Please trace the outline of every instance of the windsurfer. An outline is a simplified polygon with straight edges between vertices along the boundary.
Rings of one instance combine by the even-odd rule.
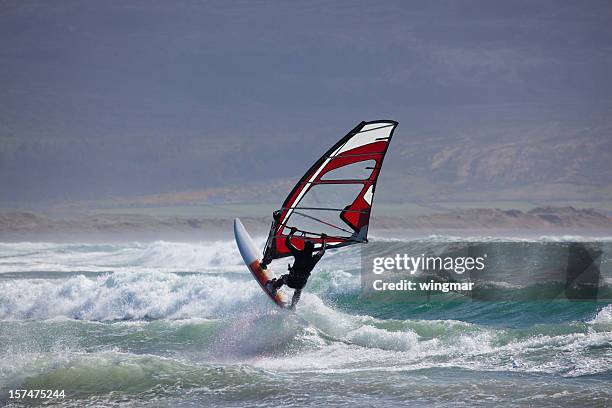
[[[285,244],[294,258],[294,264],[289,266],[289,273],[268,281],[267,286],[271,292],[274,292],[284,285],[294,289],[294,293],[291,302],[290,309],[294,309],[300,299],[302,290],[305,286],[312,271],[325,252],[326,248],[326,235],[322,233],[322,247],[318,252],[314,253],[314,242],[309,240],[304,241],[304,249],[301,250],[294,246],[291,240],[297,229],[293,226],[289,235],[286,237]]]

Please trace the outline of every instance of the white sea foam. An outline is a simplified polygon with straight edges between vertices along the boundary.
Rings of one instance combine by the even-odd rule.
[[[609,304],[602,308],[595,316],[590,322],[593,323],[612,323],[612,304]]]
[[[370,348],[375,348],[387,350],[397,350],[404,351],[416,346],[418,343],[418,336],[413,331],[389,331],[384,329],[380,329],[369,325],[364,325],[346,334],[346,338],[352,343],[358,345]]]
[[[234,243],[227,241],[217,241],[194,243],[178,243],[162,241],[156,241],[149,243],[113,244],[102,245],[98,244],[62,244],[40,243],[22,243],[0,244],[0,273],[39,272],[103,272],[141,269],[146,270],[183,271],[204,271],[213,269],[217,272],[225,270],[238,270],[243,266],[241,258]]]
[[[63,316],[75,319],[103,321],[109,320],[208,317],[231,312],[244,306],[245,302],[263,303],[266,299],[260,296],[254,296],[259,290],[255,282],[250,280],[238,281],[225,278],[202,275],[181,276],[159,272],[121,272],[103,275],[92,279],[81,275],[66,279],[40,280],[8,280],[0,282],[0,319],[20,320],[25,319],[48,319]]]

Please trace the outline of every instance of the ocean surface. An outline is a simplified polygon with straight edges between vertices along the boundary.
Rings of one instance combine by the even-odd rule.
[[[328,253],[312,275],[296,314],[280,311],[268,300],[247,271],[232,240],[185,243],[159,241],[148,243],[110,244],[0,243],[0,405],[5,405],[165,407],[318,406],[354,407],[367,406],[463,406],[612,407],[612,304],[604,302],[537,301],[386,303],[369,301],[360,296],[359,255],[355,247]],[[10,389],[65,389],[66,399],[15,401],[8,398]],[[280,273],[286,271],[285,259],[271,265]]]

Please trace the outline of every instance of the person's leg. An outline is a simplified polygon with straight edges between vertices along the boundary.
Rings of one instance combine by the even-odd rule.
[[[295,289],[294,293],[293,294],[292,301],[290,307],[290,309],[294,310],[296,306],[300,299],[301,295],[302,289]]]
[[[285,275],[283,275],[283,276],[269,280],[268,281],[265,285],[266,289],[272,293],[273,294],[275,294],[277,290],[285,284]]]
[[[272,281],[272,285],[275,290],[281,288],[285,283],[286,285],[286,279],[288,276],[288,274],[286,274],[281,276],[277,279],[273,279]]]

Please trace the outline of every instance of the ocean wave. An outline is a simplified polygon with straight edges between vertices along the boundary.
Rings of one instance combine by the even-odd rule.
[[[242,266],[242,261],[234,241],[217,241],[193,243],[181,243],[161,241],[147,243],[115,244],[63,244],[41,243],[0,243],[0,273],[39,272],[81,272],[85,271],[96,272],[119,271],[138,268],[171,271],[194,271],[236,269]]]
[[[219,276],[212,276],[203,274],[182,276],[160,272],[135,271],[106,274],[92,279],[81,275],[59,280],[10,280],[0,281],[0,320],[49,319],[63,316],[74,319],[99,321],[202,317],[216,316],[242,309],[245,303],[264,305],[267,300],[260,293],[256,283],[251,280],[238,281]]]
[[[612,324],[612,304],[609,304],[602,308],[595,316],[591,321],[590,319],[590,323],[605,324]]]
[[[78,397],[109,392],[141,393],[164,387],[164,393],[174,390],[172,378],[185,389],[205,387],[233,389],[241,381],[248,385],[258,381],[273,381],[286,375],[355,373],[363,371],[371,373],[418,372],[430,369],[462,369],[484,372],[535,373],[571,377],[587,376],[607,372],[610,366],[606,358],[612,348],[612,331],[580,323],[542,326],[521,330],[486,326],[451,320],[412,320],[376,319],[371,316],[342,313],[312,294],[305,294],[302,307],[297,314],[280,312],[270,306],[254,311],[251,303],[244,304],[236,313],[214,313],[215,319],[158,320],[150,322],[119,321],[103,323],[68,320],[0,322],[1,341],[4,345],[0,361],[0,388],[54,388],[62,382]],[[110,378],[121,378],[121,388],[113,390]],[[231,378],[244,376],[237,383]],[[208,377],[216,372],[215,379]]]
[[[321,381],[327,382],[338,373],[366,372],[382,378],[395,372],[417,374],[425,370],[439,369],[513,373],[551,374],[556,377],[578,377],[610,372],[608,355],[612,349],[611,306],[579,302],[443,302],[413,303],[375,302],[360,297],[359,250],[354,247],[328,253],[311,278],[296,314],[278,310],[263,294],[244,266],[234,245],[229,241],[189,244],[160,241],[146,244],[99,245],[59,244],[2,244],[0,251],[0,271],[32,272],[40,269],[77,271],[96,269],[114,272],[96,276],[72,275],[57,279],[40,276],[0,279],[0,388],[51,388],[70,382],[77,397],[113,393],[134,393],[145,396],[172,393],[191,388],[203,392],[245,393],[278,400],[289,376],[294,376],[300,389],[304,373],[333,374]],[[282,262],[274,262],[275,273],[281,273]],[[113,380],[119,378],[123,388],[115,390]]]
[[[78,353],[56,354],[36,354],[31,356],[27,364],[0,388],[0,400],[7,398],[4,389],[64,389],[70,399],[87,397],[91,395],[112,393],[119,394],[127,392],[131,394],[147,393],[150,397],[176,391],[179,395],[182,390],[195,388],[209,390],[212,394],[216,390],[233,391],[237,392],[241,389],[249,389],[256,385],[261,389],[262,395],[273,390],[265,386],[268,381],[263,371],[247,366],[230,366],[194,363],[173,358],[150,355],[141,355],[111,351],[105,351],[93,354]]]

